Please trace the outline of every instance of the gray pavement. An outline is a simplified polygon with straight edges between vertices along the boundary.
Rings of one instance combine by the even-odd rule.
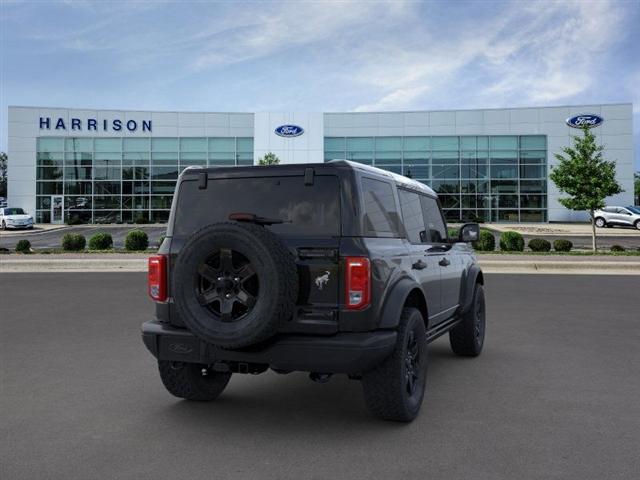
[[[381,422],[366,414],[359,383],[338,377],[323,386],[310,382],[302,372],[288,375],[235,376],[218,402],[192,404],[169,396],[160,384],[154,361],[140,342],[139,325],[150,316],[153,308],[145,293],[144,273],[70,273],[0,274],[1,476],[8,479],[297,479],[516,479],[632,479],[640,472],[640,376],[637,369],[640,364],[640,277],[599,276],[487,275],[488,328],[485,352],[477,360],[453,357],[445,337],[432,344],[427,396],[421,415],[410,426]]]

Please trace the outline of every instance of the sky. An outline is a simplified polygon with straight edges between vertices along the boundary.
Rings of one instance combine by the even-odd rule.
[[[21,105],[133,110],[229,111],[375,111],[485,108],[634,102],[635,168],[640,169],[640,1],[449,1],[439,2],[401,1],[282,1],[264,2],[181,1],[92,1],[0,0],[0,150],[7,151],[7,105]]]

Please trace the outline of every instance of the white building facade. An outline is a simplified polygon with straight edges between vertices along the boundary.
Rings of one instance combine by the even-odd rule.
[[[556,162],[554,154],[573,143],[571,137],[582,133],[568,125],[567,119],[581,115],[596,116],[600,124],[592,128],[599,143],[605,146],[604,158],[616,161],[616,174],[625,192],[607,200],[612,205],[633,205],[633,149],[632,104],[622,104],[475,110],[358,113],[288,112],[222,113],[91,110],[35,107],[8,107],[8,206],[24,208],[41,223],[83,222],[106,223],[144,221],[166,222],[176,180],[186,166],[253,165],[266,153],[275,153],[282,163],[316,163],[342,158],[373,165],[420,180],[437,191],[449,221],[476,220],[491,222],[553,222],[586,220],[586,213],[567,210],[558,203],[559,193],[547,175]]]

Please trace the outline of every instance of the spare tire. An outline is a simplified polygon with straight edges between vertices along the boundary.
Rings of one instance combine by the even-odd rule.
[[[229,222],[210,225],[196,232],[183,246],[178,256],[173,270],[172,294],[177,313],[191,332],[203,340],[225,348],[241,348],[264,341],[275,334],[282,322],[288,320],[293,314],[298,293],[298,281],[297,268],[293,256],[281,240],[267,228],[253,224]]]

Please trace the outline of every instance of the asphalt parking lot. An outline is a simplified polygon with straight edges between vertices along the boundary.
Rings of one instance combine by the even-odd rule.
[[[140,342],[139,326],[153,311],[145,293],[145,275],[140,273],[0,274],[1,476],[7,479],[163,479],[167,478],[266,479],[426,479],[632,479],[640,473],[640,347],[640,276],[487,275],[488,324],[485,351],[477,360],[453,357],[445,337],[432,344],[427,394],[421,415],[410,425],[382,422],[367,415],[358,382],[337,377],[324,386],[310,382],[303,373],[286,375],[235,376],[218,402],[190,403],[170,397],[160,384],[154,361]]]
[[[14,249],[17,242],[23,238],[29,240],[34,248],[60,248],[63,235],[67,233],[79,233],[85,236],[87,240],[96,233],[101,232],[111,233],[115,248],[123,248],[126,235],[130,230],[139,229],[145,231],[149,237],[149,246],[156,246],[161,236],[165,235],[166,230],[166,226],[132,225],[113,226],[93,225],[86,225],[84,226],[72,226],[48,231],[10,230],[0,233],[0,246],[12,250]]]

